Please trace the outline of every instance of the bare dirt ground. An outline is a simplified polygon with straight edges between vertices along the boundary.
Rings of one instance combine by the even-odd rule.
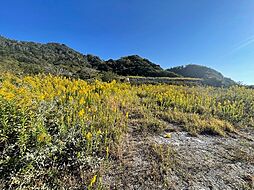
[[[149,189],[170,189],[211,190],[224,189],[222,190],[239,189],[244,189],[249,190],[254,189],[254,130],[249,128],[241,131],[237,134],[231,134],[226,137],[199,135],[195,137],[191,136],[186,132],[179,130],[177,126],[169,125],[169,129],[171,136],[170,138],[165,138],[165,134],[167,130],[163,133],[159,134],[155,134],[140,132],[131,127],[129,132],[125,137],[123,142],[119,148],[120,152],[115,162],[110,164],[110,168],[103,178],[104,183],[108,184],[108,189],[138,189],[142,190]]]

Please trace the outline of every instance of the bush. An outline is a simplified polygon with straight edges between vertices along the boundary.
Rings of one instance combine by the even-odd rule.
[[[106,72],[102,72],[101,75],[101,80],[104,82],[112,82],[114,80],[118,80],[119,79],[118,75],[117,75],[114,73],[110,71]]]

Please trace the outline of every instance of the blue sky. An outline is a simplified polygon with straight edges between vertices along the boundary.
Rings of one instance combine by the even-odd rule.
[[[254,0],[89,0],[9,0],[1,2],[0,15],[0,34],[9,38],[20,40],[43,42],[57,42],[64,43],[73,48],[85,54],[90,53],[99,56],[104,59],[115,58],[132,54],[137,54],[149,59],[165,68],[192,63],[205,65],[217,69],[225,75],[237,81],[242,81],[247,84],[254,84],[254,39]]]

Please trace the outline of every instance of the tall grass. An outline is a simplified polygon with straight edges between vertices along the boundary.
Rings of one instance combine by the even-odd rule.
[[[77,188],[93,188],[101,186],[100,177],[105,163],[113,159],[114,152],[123,135],[127,132],[128,123],[132,121],[136,114],[142,115],[142,121],[139,125],[141,129],[146,122],[160,128],[160,119],[177,124],[193,134],[204,133],[223,135],[227,132],[234,131],[239,127],[247,125],[253,126],[254,104],[254,91],[243,87],[234,87],[227,89],[206,87],[188,87],[169,85],[149,85],[133,86],[129,84],[112,82],[108,83],[98,82],[88,83],[82,80],[75,80],[57,76],[45,75],[18,77],[8,73],[2,75],[0,79],[0,167],[2,188],[30,189],[38,188],[42,189]]]

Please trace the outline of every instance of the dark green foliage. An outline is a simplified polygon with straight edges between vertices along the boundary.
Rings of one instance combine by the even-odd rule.
[[[113,60],[103,61],[98,57],[90,54],[86,55],[79,53],[63,44],[55,43],[49,43],[45,44],[30,42],[25,42],[7,39],[3,37],[0,37],[0,63],[2,68],[5,63],[5,69],[13,71],[6,66],[6,62],[16,62],[19,68],[19,72],[22,72],[30,74],[47,73],[85,79],[97,78],[99,74],[98,71],[109,72],[113,72],[119,75],[128,76],[126,75],[139,76],[162,77],[176,77],[180,76],[171,72],[163,70],[160,66],[153,63],[136,55],[124,57],[118,60]],[[105,80],[105,72],[102,76]]]
[[[118,80],[119,76],[114,73],[110,71],[106,72],[103,72],[101,73],[101,77],[100,77],[103,82],[112,82],[114,80]]]
[[[43,44],[31,42],[26,42],[11,40],[1,37],[0,40],[0,53],[1,57],[10,57],[15,59],[21,62],[37,64],[45,64],[49,63],[55,65],[69,65],[70,67],[77,66],[81,66],[90,67],[85,57],[81,54],[77,52],[63,44],[55,43],[51,43]]]
[[[169,69],[166,70],[176,73],[184,77],[199,78],[204,79],[203,82],[203,84],[207,85],[216,86],[230,86],[235,85],[235,82],[232,80],[228,78],[226,78],[219,72],[213,69],[203,66],[199,65],[189,64],[190,65],[176,67]]]
[[[107,61],[104,62],[97,57],[90,58],[88,59],[90,64],[96,69],[104,71],[111,71],[118,74],[118,75],[127,76],[135,76],[156,77],[179,77],[179,75],[175,74],[175,73],[163,70],[160,66],[153,63],[146,59],[139,57],[141,56],[135,55],[131,55],[133,56],[129,56],[123,57],[117,60],[113,60],[111,59]]]
[[[25,73],[32,74],[37,74],[41,72],[67,76],[81,78],[89,78],[94,75],[98,72],[90,67],[92,66],[88,63],[86,56],[79,53],[63,44],[55,43],[51,43],[43,44],[31,42],[25,42],[7,39],[0,36],[0,61],[1,67],[8,62],[14,61],[19,65],[20,71]],[[12,71],[12,68],[7,69]]]
[[[0,36],[0,71],[11,71],[15,73],[21,74],[23,73],[28,74],[49,73],[55,75],[61,75],[74,78],[85,79],[83,80],[100,78],[104,81],[110,81],[117,78],[117,75],[124,76],[162,77],[168,77],[173,78],[180,77],[199,78],[203,79],[203,85],[220,86],[228,86],[235,85],[234,81],[228,78],[226,78],[220,73],[207,67],[198,65],[191,65],[176,67],[165,70],[158,65],[153,63],[152,62],[137,55],[134,55],[123,57],[117,60],[112,59],[105,61],[96,56],[90,54],[84,55],[70,48],[63,44],[55,43],[49,43],[45,44],[30,42],[25,42],[8,39]]]
[[[170,69],[166,69],[169,71],[174,72],[181,75],[185,77],[198,78],[214,78],[223,79],[223,75],[220,73],[210,68],[203,66],[199,65],[189,64],[190,65],[175,67]]]
[[[105,61],[101,60],[98,56],[94,56],[94,55],[89,54],[85,57],[87,57],[87,61],[91,64],[94,69],[101,71],[112,71],[112,69]]]

